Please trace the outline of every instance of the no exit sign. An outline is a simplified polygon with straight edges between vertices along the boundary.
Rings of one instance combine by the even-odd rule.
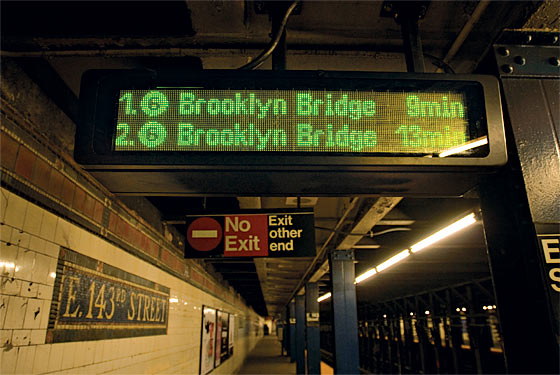
[[[311,257],[316,255],[313,211],[305,210],[280,210],[271,212],[254,211],[230,214],[187,215],[187,232],[185,248],[185,258],[192,258],[255,257]]]

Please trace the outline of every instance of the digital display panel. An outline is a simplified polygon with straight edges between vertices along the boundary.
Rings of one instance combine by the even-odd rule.
[[[112,141],[113,151],[203,152],[298,153],[379,155],[421,155],[482,156],[488,151],[484,119],[475,104],[484,98],[472,99],[472,90],[393,90],[243,89],[163,88],[119,90],[115,102],[116,111]]]

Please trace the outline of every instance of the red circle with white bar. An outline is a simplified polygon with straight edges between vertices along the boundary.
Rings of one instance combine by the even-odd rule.
[[[222,237],[222,228],[219,222],[212,218],[208,217],[203,217],[195,220],[190,224],[187,230],[187,240],[191,247],[198,251],[209,251],[215,249],[220,244]]]

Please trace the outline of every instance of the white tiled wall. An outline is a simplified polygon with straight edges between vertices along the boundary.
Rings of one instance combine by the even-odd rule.
[[[245,306],[232,306],[131,255],[111,244],[2,188],[0,199],[0,272],[1,276],[0,295],[0,373],[86,373],[171,373],[190,374],[198,373],[202,305],[208,305],[235,314],[237,318],[236,329],[240,326],[238,320],[250,314]],[[53,290],[58,254],[60,245],[124,270],[169,287],[171,296],[179,301],[170,303],[168,335],[66,343],[45,344],[46,331]],[[234,355],[212,372],[216,374],[233,374],[241,365],[246,355],[256,344],[257,336],[240,337],[236,332]]]

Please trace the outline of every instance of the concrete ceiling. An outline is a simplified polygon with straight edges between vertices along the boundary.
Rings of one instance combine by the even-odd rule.
[[[236,69],[258,54],[268,44],[271,27],[269,16],[261,11],[266,2],[213,0],[158,2],[137,1],[117,2],[2,2],[2,57],[18,59],[31,71],[55,75],[67,89],[45,88],[63,110],[71,114],[73,102],[79,94],[81,74],[88,69],[158,68],[190,66],[199,59],[205,69]],[[317,230],[316,237],[318,254],[316,258],[285,260],[262,259],[258,260],[207,261],[207,266],[219,273],[261,314],[277,315],[309,277],[319,281],[322,293],[328,289],[328,278],[324,276],[326,256],[330,249],[366,245],[357,251],[357,274],[376,264],[470,209],[476,209],[477,199],[446,199],[390,198],[392,204],[372,221],[361,220],[376,210],[382,197],[321,197],[314,204]],[[287,69],[405,72],[406,68],[403,55],[400,27],[393,18],[381,17],[383,4],[377,1],[303,1],[300,9],[290,18],[287,28]],[[488,274],[482,228],[477,226],[358,287],[358,299],[373,302]],[[469,73],[473,71],[494,39],[503,28],[521,27],[530,19],[546,19],[549,24],[559,18],[548,17],[548,12],[558,11],[554,7],[539,18],[535,16],[542,4],[534,1],[491,1],[449,63],[456,72]],[[443,59],[478,5],[476,1],[432,1],[419,25],[428,72],[435,72],[437,61]],[[258,205],[262,208],[294,207],[294,200],[286,197],[268,197],[264,191],[261,197],[255,197],[252,203],[232,197],[208,198],[207,203],[223,209]],[[151,197],[144,200],[158,209],[164,217],[177,215],[177,207],[199,208],[203,198]],[[374,239],[347,237],[347,231],[376,232],[395,227],[411,229],[385,234]],[[271,69],[270,60],[259,69]],[[131,205],[139,202],[128,198]]]

